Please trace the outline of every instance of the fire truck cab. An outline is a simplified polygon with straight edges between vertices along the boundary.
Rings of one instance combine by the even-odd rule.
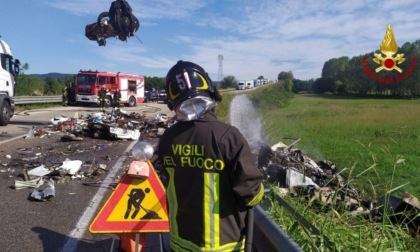
[[[121,93],[121,103],[126,104],[131,107],[143,102],[145,98],[144,88],[145,84],[144,78],[143,76],[120,73],[102,72],[88,70],[88,71],[80,70],[75,79],[75,86],[76,102],[80,104],[99,104],[98,93],[101,88],[105,87],[108,91],[107,107],[112,104],[112,97],[116,90],[119,89]]]

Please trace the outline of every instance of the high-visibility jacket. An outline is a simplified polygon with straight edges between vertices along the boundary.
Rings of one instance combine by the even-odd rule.
[[[217,121],[214,112],[208,112],[200,119],[192,121],[178,122],[166,130],[160,140],[157,154],[162,163],[168,177],[167,190],[167,197],[170,227],[170,247],[176,251],[239,251],[244,249],[245,244],[246,224],[245,220],[247,207],[257,205],[263,196],[262,173],[256,166],[247,142],[236,127]]]
[[[107,100],[107,96],[108,90],[106,89],[101,88],[98,92],[98,95],[97,96],[99,101],[103,101]]]
[[[63,88],[62,97],[63,101],[67,101],[68,99],[68,95],[66,87],[64,90]]]
[[[113,98],[114,102],[118,102],[121,101],[121,92],[120,91],[116,91],[113,96]]]

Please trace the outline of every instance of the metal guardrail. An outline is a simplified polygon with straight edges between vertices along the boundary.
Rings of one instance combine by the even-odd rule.
[[[277,195],[276,198],[278,203],[283,207],[291,214],[292,214],[296,221],[312,235],[314,236],[321,237],[325,244],[331,251],[335,251],[336,249],[334,244],[328,237],[323,234],[311,223],[307,220],[290,205],[281,196]]]
[[[278,252],[303,252],[302,247],[301,249],[292,238],[274,222],[260,206],[256,206],[254,209],[254,232],[253,236],[254,241],[253,245],[257,251],[265,252],[263,251]]]
[[[60,95],[56,96],[17,96],[13,97],[13,101],[14,100],[16,105],[30,104],[39,103],[53,103],[62,102],[62,96]]]

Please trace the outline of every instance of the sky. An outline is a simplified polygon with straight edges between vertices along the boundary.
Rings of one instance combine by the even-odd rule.
[[[275,80],[281,71],[291,71],[295,78],[303,80],[319,78],[324,64],[327,60],[344,56],[352,57],[379,50],[379,46],[384,38],[387,26],[391,24],[397,45],[401,46],[406,42],[413,42],[420,39],[420,0],[344,0],[340,1],[332,0],[142,0],[127,0],[141,24],[134,37],[129,37],[126,43],[115,38],[108,38],[106,46],[101,46],[85,37],[85,26],[94,23],[100,13],[109,10],[112,0],[2,0],[0,20],[0,35],[10,45],[15,58],[30,65],[25,74],[44,74],[54,72],[69,74],[76,74],[80,69],[137,74],[152,77],[165,77],[169,69],[179,60],[191,61],[200,65],[207,71],[213,81],[218,81],[220,77],[233,76],[238,80],[255,79],[260,76]],[[219,54],[224,58],[219,61]]]

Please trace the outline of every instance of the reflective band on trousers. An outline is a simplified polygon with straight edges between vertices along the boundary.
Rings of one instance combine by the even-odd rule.
[[[245,240],[243,239],[238,242],[233,242],[222,245],[220,243],[220,207],[219,202],[220,189],[218,186],[220,183],[220,175],[217,173],[204,173],[204,200],[203,204],[204,210],[204,247],[201,247],[188,240],[182,239],[178,233],[178,223],[176,222],[176,218],[178,206],[178,202],[176,196],[176,189],[174,183],[174,168],[166,168],[169,175],[169,184],[167,190],[167,196],[170,212],[169,210],[170,232],[170,241],[171,247],[176,251],[206,251],[210,252],[219,251],[239,251],[244,249],[245,245]]]

